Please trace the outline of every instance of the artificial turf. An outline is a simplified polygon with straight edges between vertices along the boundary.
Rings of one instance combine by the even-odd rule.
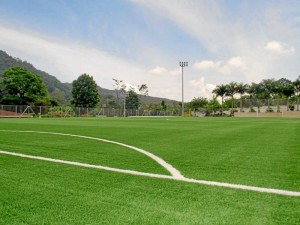
[[[300,198],[215,187],[115,173],[14,157],[10,156],[0,155],[0,224],[7,224],[300,224]],[[299,147],[300,119],[292,119],[201,118],[109,118],[69,119],[0,119],[0,130],[29,130],[68,133],[108,139],[140,147],[159,156],[190,178],[300,191],[300,152]],[[29,133],[11,133],[1,131],[0,136],[0,149],[55,158],[154,173],[167,174],[165,170],[159,165],[139,153],[122,147],[90,140],[84,140],[71,137]]]

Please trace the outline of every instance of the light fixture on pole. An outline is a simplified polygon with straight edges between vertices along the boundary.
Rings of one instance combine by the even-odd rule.
[[[183,72],[183,68],[188,66],[188,62],[179,62],[179,64],[182,69],[182,116],[184,116],[184,87]]]

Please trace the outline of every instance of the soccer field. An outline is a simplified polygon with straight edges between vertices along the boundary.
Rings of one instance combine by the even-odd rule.
[[[25,158],[18,155],[0,154],[0,224],[300,224],[300,197],[239,189],[221,186],[214,186],[189,182],[184,180],[208,181],[266,189],[286,191],[290,193],[300,193],[300,120],[281,118],[183,118],[172,117],[168,118],[93,118],[41,119],[0,119],[0,151],[11,152],[25,156],[59,160],[58,162],[41,160],[37,158]],[[88,165],[103,166],[89,169]],[[63,162],[72,162],[78,165],[68,164]],[[167,169],[170,165],[174,170]]]

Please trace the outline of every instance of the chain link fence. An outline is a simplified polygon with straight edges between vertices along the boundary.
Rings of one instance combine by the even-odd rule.
[[[44,117],[57,118],[62,117],[60,118],[73,117],[127,117],[158,116],[180,116],[180,110],[166,111],[146,109],[131,109],[109,108],[85,108],[65,106],[63,107],[36,106],[16,105],[0,105],[0,117]]]

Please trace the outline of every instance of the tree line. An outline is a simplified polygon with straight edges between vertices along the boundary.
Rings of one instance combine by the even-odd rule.
[[[223,84],[217,85],[215,89],[211,92],[214,96],[212,100],[208,100],[205,98],[195,98],[187,104],[187,107],[191,109],[215,107],[216,108],[220,108],[221,115],[225,114],[224,113],[224,109],[231,108],[231,114],[235,110],[233,109],[237,107],[236,102],[240,103],[239,104],[239,108],[240,112],[243,112],[243,102],[249,101],[249,105],[250,111],[254,112],[253,105],[252,103],[255,101],[259,111],[262,104],[263,100],[267,100],[267,112],[272,112],[273,110],[270,106],[273,99],[276,103],[278,113],[280,110],[280,100],[284,99],[288,100],[286,102],[287,111],[294,110],[294,106],[296,103],[296,110],[299,111],[300,85],[300,75],[294,82],[285,78],[282,78],[278,80],[272,79],[265,79],[258,83],[245,84],[243,83],[231,82],[227,84]],[[216,100],[217,96],[221,98],[221,105]]]
[[[279,101],[284,98],[287,99],[287,110],[293,109],[295,103],[298,111],[299,109],[300,87],[300,75],[294,82],[284,78],[278,80],[272,79],[265,79],[258,83],[254,83],[248,84],[233,82],[217,85],[212,92],[213,96],[211,100],[201,97],[195,98],[191,101],[185,104],[185,110],[193,110],[204,109],[208,111],[213,111],[220,108],[220,114],[224,115],[224,109],[231,109],[232,114],[234,108],[239,104],[240,111],[243,111],[243,101],[249,100],[250,111],[254,111],[252,103],[255,99],[259,110],[260,104],[263,100],[267,100],[268,110],[272,110],[270,106],[271,99],[277,101],[277,111],[279,111]],[[4,71],[0,85],[0,104],[15,105],[50,106],[58,106],[59,104],[57,100],[49,95],[45,85],[39,76],[19,66],[16,66]],[[141,100],[143,96],[148,96],[148,86],[144,84],[139,85],[135,88],[127,85],[123,80],[112,79],[116,97],[107,98],[105,103],[102,102],[102,107],[135,109],[148,109],[161,111],[174,110],[179,110],[181,106],[180,102],[174,101],[172,106],[168,105],[163,101],[159,104],[152,103],[148,105],[143,104]],[[100,105],[100,95],[98,87],[92,76],[85,74],[81,74],[77,79],[72,82],[72,98],[68,104],[76,107],[93,108]],[[217,96],[221,98],[220,103],[217,99]]]
[[[4,71],[2,78],[0,81],[0,104],[11,105],[20,105],[43,106],[58,106],[59,104],[57,100],[51,97],[50,97],[45,85],[42,80],[41,77],[20,66],[15,66]],[[91,108],[96,107],[100,102],[100,95],[97,84],[93,78],[93,77],[88,74],[82,74],[77,79],[72,82],[72,98],[69,104],[76,107]],[[128,109],[138,109],[141,104],[140,97],[148,95],[148,86],[144,84],[138,86],[139,95],[133,87],[127,87],[126,83],[121,80],[113,79],[115,89],[117,93],[117,100],[109,103],[115,107],[122,107],[123,102]]]

